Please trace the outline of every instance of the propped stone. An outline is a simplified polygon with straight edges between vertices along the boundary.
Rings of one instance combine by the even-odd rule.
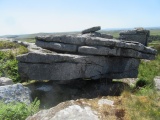
[[[95,32],[101,29],[101,27],[99,26],[95,26],[97,27],[93,27],[83,30],[82,33],[83,34],[94,32]]]

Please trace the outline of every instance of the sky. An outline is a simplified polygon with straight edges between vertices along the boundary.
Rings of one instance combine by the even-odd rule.
[[[44,32],[60,32],[79,31],[90,27],[97,26],[101,26],[102,29],[111,28],[124,28],[147,27],[160,27],[160,0],[0,0],[0,35],[17,34],[26,34]]]

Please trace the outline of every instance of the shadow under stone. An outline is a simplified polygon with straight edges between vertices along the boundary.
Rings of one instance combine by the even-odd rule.
[[[129,88],[129,85],[125,83],[116,81],[110,82],[109,83],[105,80],[87,80],[77,79],[79,80],[60,81],[55,81],[43,82],[41,81],[33,83],[25,86],[29,87],[32,93],[31,94],[33,99],[37,98],[39,99],[41,103],[40,107],[43,108],[49,108],[54,106],[62,102],[69,100],[74,100],[82,98],[86,98],[90,99],[98,97],[107,96],[118,96],[122,93],[124,89]]]

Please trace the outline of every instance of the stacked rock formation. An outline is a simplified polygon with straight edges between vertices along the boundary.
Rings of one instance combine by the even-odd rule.
[[[156,50],[145,46],[139,42],[127,41],[112,39],[112,36],[103,34],[95,32],[101,28],[98,27],[95,27],[82,31],[82,34],[76,35],[60,35],[38,36],[36,38],[36,45],[34,45],[34,49],[30,48],[32,52],[16,57],[19,62],[19,68],[20,74],[23,79],[48,80],[71,80],[80,78],[89,79],[100,79],[104,78],[109,79],[132,78],[137,77],[140,59],[145,59],[152,60],[155,58]]]

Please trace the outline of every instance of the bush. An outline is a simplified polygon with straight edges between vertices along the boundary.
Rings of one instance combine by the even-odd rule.
[[[6,104],[1,101],[0,104],[1,107],[0,112],[0,120],[24,120],[29,116],[34,114],[39,111],[39,108],[40,102],[36,99],[35,98],[34,102],[29,105],[27,105],[23,103],[10,103]]]

